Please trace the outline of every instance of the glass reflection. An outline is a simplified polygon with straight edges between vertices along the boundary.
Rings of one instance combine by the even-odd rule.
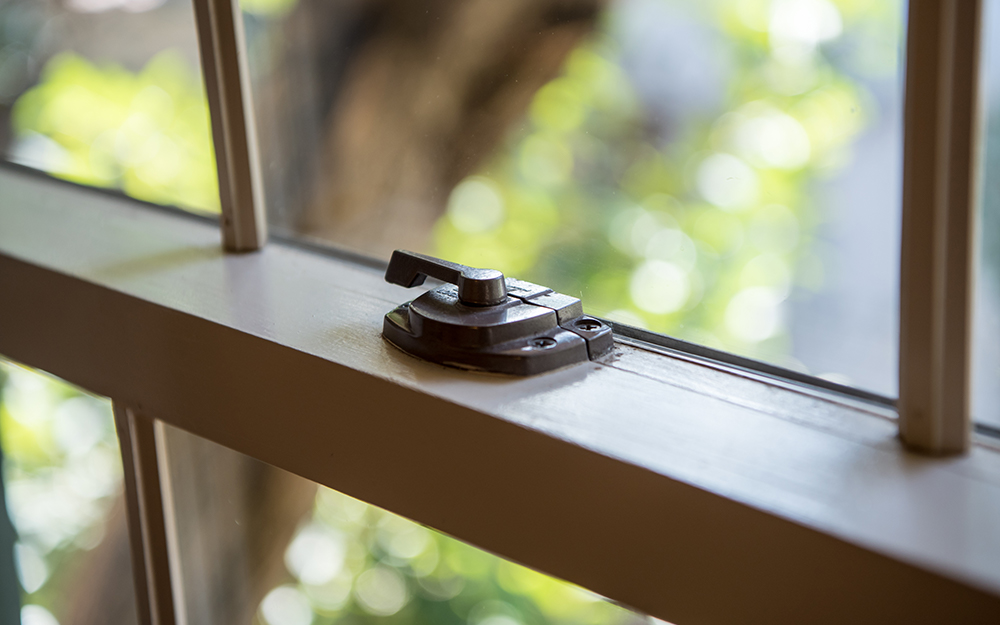
[[[17,537],[12,550],[21,592],[21,622],[26,625],[137,623],[122,486],[122,467],[109,401],[88,395],[56,379],[0,360],[0,447],[3,459],[3,484],[8,513]]]
[[[898,57],[904,13],[900,2],[859,3],[842,0],[547,0],[536,2],[453,1],[329,3],[301,0],[244,7],[273,226],[387,258],[393,248],[410,248],[474,266],[491,267],[583,299],[588,312],[894,395],[895,391],[901,99]]]

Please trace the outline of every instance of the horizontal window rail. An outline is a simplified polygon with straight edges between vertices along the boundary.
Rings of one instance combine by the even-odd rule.
[[[8,170],[0,170],[0,353],[99,393],[136,411],[420,522],[669,621],[687,623],[991,622],[1000,605],[1000,452],[976,444],[967,456],[943,460],[909,454],[899,445],[893,410],[875,403],[745,375],[622,343],[605,359],[529,378],[510,378],[450,370],[411,358],[387,344],[380,335],[383,314],[413,294],[384,282],[379,270],[276,243],[250,256],[222,253],[214,224],[142,208],[143,204]]]
[[[705,346],[607,319],[600,318],[614,328],[616,338],[634,341],[637,345],[649,348],[666,350],[676,357],[689,357],[708,366],[717,366],[730,371],[740,371],[768,378],[773,381],[800,387],[801,391],[830,392],[889,408],[895,408],[896,400],[886,396],[758,360]],[[386,260],[342,248],[328,242],[273,229],[268,232],[270,239],[283,245],[378,271],[384,273],[388,264]],[[136,202],[147,210],[161,211],[174,216],[218,225],[219,216],[132,199],[119,190],[78,186],[81,190]],[[0,168],[60,184],[75,185],[35,169],[12,163],[0,162]],[[439,284],[434,278],[428,278],[429,287]],[[985,427],[983,433],[988,434],[993,428]]]

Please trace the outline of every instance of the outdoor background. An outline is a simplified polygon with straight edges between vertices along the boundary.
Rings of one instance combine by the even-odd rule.
[[[395,248],[410,248],[502,271],[582,298],[588,312],[890,395],[895,394],[901,103],[900,47],[904,9],[897,3],[814,0],[553,0],[506,3],[429,0],[420,12],[400,0],[254,0],[243,3],[272,229],[325,241],[384,258]],[[0,7],[6,41],[0,54],[0,144],[10,159],[86,184],[118,188],[135,197],[197,210],[218,210],[217,188],[190,4],[185,0],[6,0]]]
[[[489,266],[582,298],[588,312],[891,395],[895,395],[901,152],[903,5],[855,0],[544,0],[498,3],[481,0],[340,0],[243,0],[272,229],[386,258],[395,247],[413,248],[472,265]],[[0,0],[0,148],[6,159],[67,179],[194,211],[218,212],[218,190],[191,8],[188,0]],[[389,514],[178,436],[177,453],[231,486],[273,485],[244,492],[240,512],[263,530],[237,536],[205,579],[219,605],[197,604],[206,611],[238,610],[249,596],[251,617],[270,625],[385,622],[508,625],[544,623],[631,623],[641,619],[577,589],[508,563]],[[132,601],[120,490],[121,473],[109,404],[44,376],[5,363],[0,370],[0,441],[7,506],[16,532],[15,556],[27,624],[107,622],[106,609],[129,615]],[[976,313],[975,408],[978,422],[1000,424],[1000,181],[989,173],[1000,167],[1000,7],[987,2],[986,127],[980,267]],[[222,510],[206,506],[195,545],[210,543]],[[206,501],[217,501],[216,484],[186,484]],[[233,581],[222,564],[250,562]]]

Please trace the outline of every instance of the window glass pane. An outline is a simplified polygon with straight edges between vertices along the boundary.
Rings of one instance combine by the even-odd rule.
[[[254,623],[269,625],[432,623],[436,625],[542,625],[550,623],[586,623],[590,625],[633,625],[661,623],[619,607],[585,590],[515,564],[403,518],[252,459],[175,428],[162,427],[169,470],[186,618],[192,623]]]
[[[0,3],[0,151],[5,159],[83,184],[118,189],[138,199],[203,211],[217,211],[219,200],[208,115],[199,66],[191,0],[8,0]]]
[[[5,580],[7,567],[14,564],[20,587],[21,621],[24,625],[137,623],[122,481],[123,473],[110,402],[85,393],[57,379],[0,360],[0,449],[3,461],[2,482],[7,515],[0,517],[0,581]],[[0,622],[11,622],[8,589],[0,589]],[[15,532],[8,533],[8,514]]]
[[[859,3],[845,0],[549,0],[535,1],[338,2],[243,2],[272,226],[385,258],[393,248],[412,248],[474,265],[489,267],[581,297],[588,312],[882,392],[895,394],[901,135],[900,44],[904,13],[900,1]]]
[[[975,421],[993,427],[1000,434],[1000,337],[1000,180],[995,173],[1000,170],[1000,6],[988,1],[984,6],[984,31],[983,86],[985,129],[986,136],[982,148],[983,163],[981,171],[982,188],[980,210],[978,216],[978,273],[975,294],[973,337],[973,413]]]

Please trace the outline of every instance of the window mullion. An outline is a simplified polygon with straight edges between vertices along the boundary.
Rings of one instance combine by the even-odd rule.
[[[174,625],[179,622],[175,619],[174,592],[172,584],[164,498],[156,444],[157,434],[154,420],[135,413],[116,401],[113,409],[122,457],[133,573],[139,621],[144,625]]]
[[[244,31],[238,0],[194,0],[201,61],[211,116],[213,140],[217,164],[222,218],[223,243],[226,250],[232,252],[253,251],[263,246],[267,238],[264,196],[255,121],[250,90],[249,70],[244,54]]]
[[[976,202],[976,179],[981,0],[926,0],[910,3],[908,26],[904,159],[904,184],[901,253],[899,393],[900,433],[907,446],[932,453],[959,453],[968,450],[970,437],[970,367],[973,260],[973,213]]]

